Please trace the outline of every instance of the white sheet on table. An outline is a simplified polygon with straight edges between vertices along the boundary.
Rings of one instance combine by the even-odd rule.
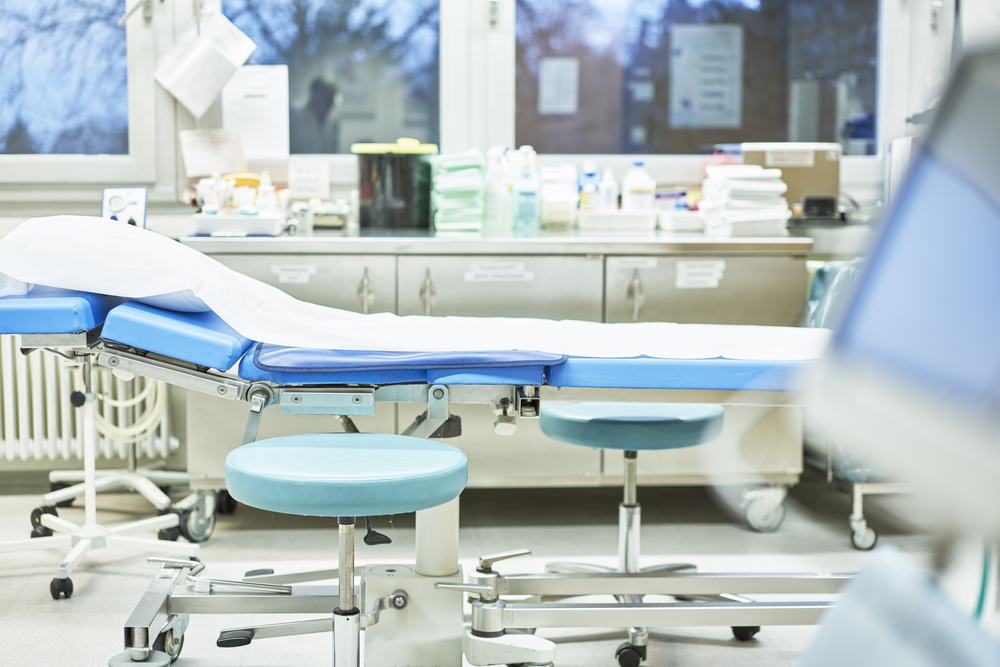
[[[288,346],[381,351],[479,351],[520,349],[589,357],[728,358],[754,360],[801,360],[818,358],[825,347],[830,331],[806,328],[658,323],[614,324],[520,318],[402,317],[391,314],[363,315],[299,301],[273,287],[236,272],[197,251],[155,233],[110,220],[79,216],[59,216],[27,220],[0,241],[0,274],[25,283],[126,297],[166,307],[180,303],[186,310],[211,309],[239,333],[253,340]]]

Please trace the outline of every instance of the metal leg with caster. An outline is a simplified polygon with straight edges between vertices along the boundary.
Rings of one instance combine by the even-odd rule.
[[[56,569],[56,576],[50,584],[50,593],[54,599],[69,598],[75,591],[70,576],[88,551],[109,547],[189,557],[199,555],[198,544],[176,544],[166,541],[128,536],[135,532],[167,530],[178,526],[179,515],[171,513],[131,523],[113,526],[103,526],[96,522],[96,498],[98,479],[95,468],[96,450],[96,432],[94,418],[94,403],[96,399],[91,389],[91,359],[88,353],[83,359],[85,393],[74,392],[71,400],[74,406],[82,411],[82,434],[84,449],[84,499],[85,521],[81,526],[59,517],[55,506],[47,505],[35,509],[31,516],[32,533],[30,539],[0,544],[0,552],[9,552],[55,548],[70,550]]]

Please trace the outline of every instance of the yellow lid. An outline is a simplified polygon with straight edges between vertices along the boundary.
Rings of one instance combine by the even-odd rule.
[[[357,154],[436,154],[439,147],[435,144],[422,144],[418,140],[410,138],[399,138],[396,143],[356,143],[351,146],[351,152]]]
[[[245,186],[255,188],[259,187],[261,179],[260,174],[248,172],[248,171],[244,169],[240,171],[222,176],[223,180],[227,180],[232,179],[236,181],[236,187]]]

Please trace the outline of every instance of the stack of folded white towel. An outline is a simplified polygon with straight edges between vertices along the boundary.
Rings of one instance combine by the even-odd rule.
[[[485,175],[485,161],[481,152],[474,149],[464,153],[436,156],[431,159],[432,167],[432,192],[431,196],[434,229],[439,233],[455,232],[459,234],[480,233],[484,211]]]
[[[757,165],[718,165],[706,167],[707,178],[703,181],[703,198],[698,205],[701,218],[705,221],[706,233],[725,236],[787,236],[787,221],[792,216],[786,200],[783,196],[788,187],[781,179],[781,169],[766,169]]]

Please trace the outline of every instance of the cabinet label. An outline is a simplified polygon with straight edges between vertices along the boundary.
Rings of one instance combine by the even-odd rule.
[[[610,268],[625,269],[655,269],[657,266],[657,258],[653,257],[608,257],[608,264]]]
[[[765,167],[813,167],[814,163],[815,155],[813,150],[770,150],[765,152]]]
[[[315,275],[317,271],[316,265],[272,265],[271,272],[278,276],[278,283],[284,283],[305,284],[310,282],[310,276]]]
[[[523,262],[486,262],[472,264],[464,275],[465,282],[529,282],[534,280],[535,276],[533,271],[527,270]]]
[[[675,285],[677,289],[694,289],[717,288],[725,270],[725,260],[702,260],[700,261],[678,261],[676,265],[676,281]]]

